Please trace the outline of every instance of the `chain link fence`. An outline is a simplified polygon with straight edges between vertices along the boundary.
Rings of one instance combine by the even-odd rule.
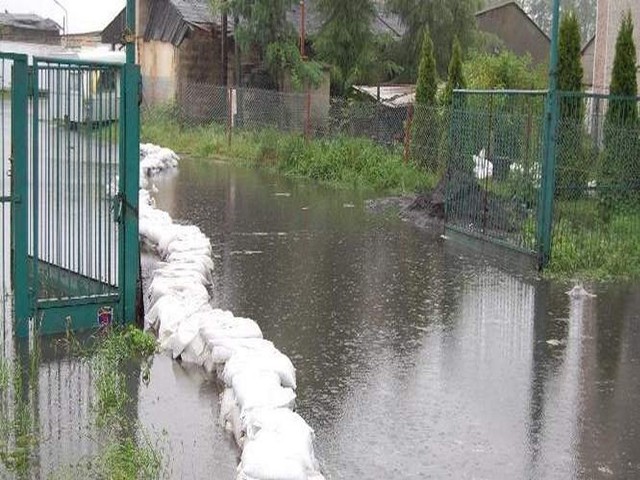
[[[539,253],[541,204],[544,194],[553,195],[552,249],[555,261],[568,263],[562,270],[589,268],[613,250],[627,248],[640,231],[640,216],[636,213],[640,204],[640,129],[638,119],[638,99],[613,98],[601,95],[560,93],[557,106],[558,122],[555,132],[555,157],[550,165],[555,174],[555,187],[549,192],[542,192],[543,165],[546,149],[544,132],[547,95],[544,91],[455,91],[451,105],[436,107],[397,105],[390,100],[333,98],[313,92],[286,93],[252,88],[231,88],[202,84],[146,80],[143,89],[143,120],[152,120],[160,117],[186,128],[211,127],[231,141],[249,132],[276,132],[301,136],[308,140],[329,140],[340,137],[359,138],[390,149],[409,163],[413,163],[442,178],[446,223],[448,228],[531,254]]]
[[[640,251],[635,242],[640,233],[640,124],[638,120],[639,99],[590,94],[561,93],[559,97],[559,121],[557,129],[555,198],[554,209],[552,262],[561,262],[573,270],[578,270],[587,265],[598,265],[607,270],[627,271],[630,263],[637,262]]]
[[[476,236],[481,236],[497,243],[504,243],[517,249],[532,253],[536,251],[536,225],[541,175],[543,124],[546,93],[540,92],[463,91],[455,94],[450,126],[451,152],[449,167],[447,171],[446,206],[447,225],[453,229]]]

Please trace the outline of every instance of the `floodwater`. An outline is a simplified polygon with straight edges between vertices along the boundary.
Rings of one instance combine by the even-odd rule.
[[[267,338],[291,358],[298,370],[298,411],[316,431],[316,454],[328,479],[608,479],[640,478],[640,290],[632,284],[591,286],[598,298],[573,301],[564,293],[571,286],[540,281],[502,252],[484,252],[440,238],[441,232],[420,230],[389,215],[369,214],[363,206],[367,195],[333,190],[214,162],[182,160],[179,173],[158,181],[157,204],[180,222],[197,224],[212,240],[215,257],[213,300],[215,305],[257,320]],[[234,480],[239,452],[218,422],[218,382],[198,368],[185,368],[164,355],[155,357],[148,387],[136,371],[127,387],[133,399],[132,414],[141,434],[163,451],[169,478]],[[91,407],[93,374],[89,363],[69,358],[45,344],[33,397],[33,415],[40,433],[29,478],[48,478],[62,467],[99,454],[102,446]],[[10,328],[5,321],[0,332],[4,357],[12,350]],[[148,276],[155,260],[145,256],[142,275]],[[12,478],[0,460],[0,478]]]
[[[541,282],[501,254],[485,257],[482,252],[440,238],[441,231],[423,231],[390,217],[366,213],[363,194],[336,191],[212,162],[183,160],[178,175],[159,184],[158,206],[170,212],[177,221],[197,224],[212,240],[216,262],[213,297],[215,305],[257,320],[267,338],[292,359],[298,372],[298,411],[316,431],[316,452],[328,479],[520,479],[640,478],[640,289],[633,285],[603,285],[592,287],[598,298],[576,301],[564,294],[570,285]]]

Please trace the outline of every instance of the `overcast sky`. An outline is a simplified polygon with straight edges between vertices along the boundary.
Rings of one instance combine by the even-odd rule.
[[[103,30],[108,24],[126,4],[126,0],[58,0],[66,9],[68,13],[67,23],[69,33],[75,33]],[[0,0],[0,11],[7,10],[11,13],[34,13],[44,17],[51,18],[62,26],[64,13],[62,9],[52,0]]]

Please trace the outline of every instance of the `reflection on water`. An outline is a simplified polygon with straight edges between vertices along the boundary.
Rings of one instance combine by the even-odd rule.
[[[204,162],[183,161],[180,174],[161,184],[158,204],[179,220],[197,224],[212,238],[216,260],[214,300],[217,305],[258,320],[266,336],[291,357],[298,370],[298,411],[317,430],[316,450],[329,479],[446,478],[512,479],[587,479],[636,478],[640,476],[640,293],[635,285],[601,285],[597,290],[598,297],[580,302],[565,296],[567,286],[543,282],[464,247],[391,219],[367,214],[362,208],[363,195],[335,192],[258,173]],[[158,356],[152,365],[150,386],[145,386],[136,372],[127,387],[134,400],[133,413],[153,442],[158,442],[168,460],[169,478],[199,478],[234,479],[238,452],[217,421],[219,388],[215,380],[197,369],[184,369],[168,357]],[[88,364],[55,351],[44,344],[31,411],[39,432],[31,478],[44,478],[62,466],[99,453],[100,433],[93,428],[91,407],[93,372]],[[6,359],[13,352],[7,307],[4,303],[2,354]],[[153,268],[153,259],[145,258],[144,274]],[[5,468],[0,464],[0,478],[11,478]]]
[[[199,225],[213,240],[216,259],[214,303],[257,320],[268,338],[291,357],[299,372],[298,410],[316,430],[318,454],[329,478],[625,478],[640,476],[639,381],[640,342],[638,322],[640,301],[636,286],[600,286],[597,299],[573,302],[564,293],[568,286],[545,283],[513,268],[497,268],[494,260],[483,260],[477,252],[439,239],[439,232],[424,232],[389,218],[376,217],[363,212],[361,194],[331,191],[258,173],[205,162],[183,161],[179,176],[161,184],[158,205],[179,220]]]

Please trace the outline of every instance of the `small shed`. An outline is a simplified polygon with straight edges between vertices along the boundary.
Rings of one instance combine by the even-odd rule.
[[[389,145],[402,142],[405,132],[405,125],[410,115],[410,109],[415,104],[416,92],[416,85],[385,85],[375,86],[357,85],[352,88],[357,100],[355,109],[351,109],[348,118],[349,129],[351,134],[359,136],[363,135],[373,139],[380,143]],[[376,118],[372,123],[371,118]]]
[[[222,54],[223,36],[228,45],[227,52],[233,52],[233,40],[230,29],[223,33],[221,19],[213,13],[209,0],[137,0],[137,18],[136,31],[137,53],[143,80],[143,100],[149,105],[170,103],[175,102],[185,116],[193,120],[221,117],[225,118],[227,113],[225,84],[229,81],[229,75]],[[123,43],[126,30],[126,12],[124,9],[105,29],[101,35],[103,43],[111,44],[113,48]],[[233,61],[227,57],[227,65]]]
[[[48,45],[60,45],[61,41],[60,31],[61,27],[54,21],[48,18],[44,18],[34,14],[14,14],[6,12],[0,14],[0,40],[5,41],[32,43]]]
[[[502,41],[507,49],[520,56],[530,55],[535,64],[544,64],[548,62],[551,44],[550,38],[522,8],[516,1],[507,1],[476,13],[477,25],[480,31],[495,35]]]

